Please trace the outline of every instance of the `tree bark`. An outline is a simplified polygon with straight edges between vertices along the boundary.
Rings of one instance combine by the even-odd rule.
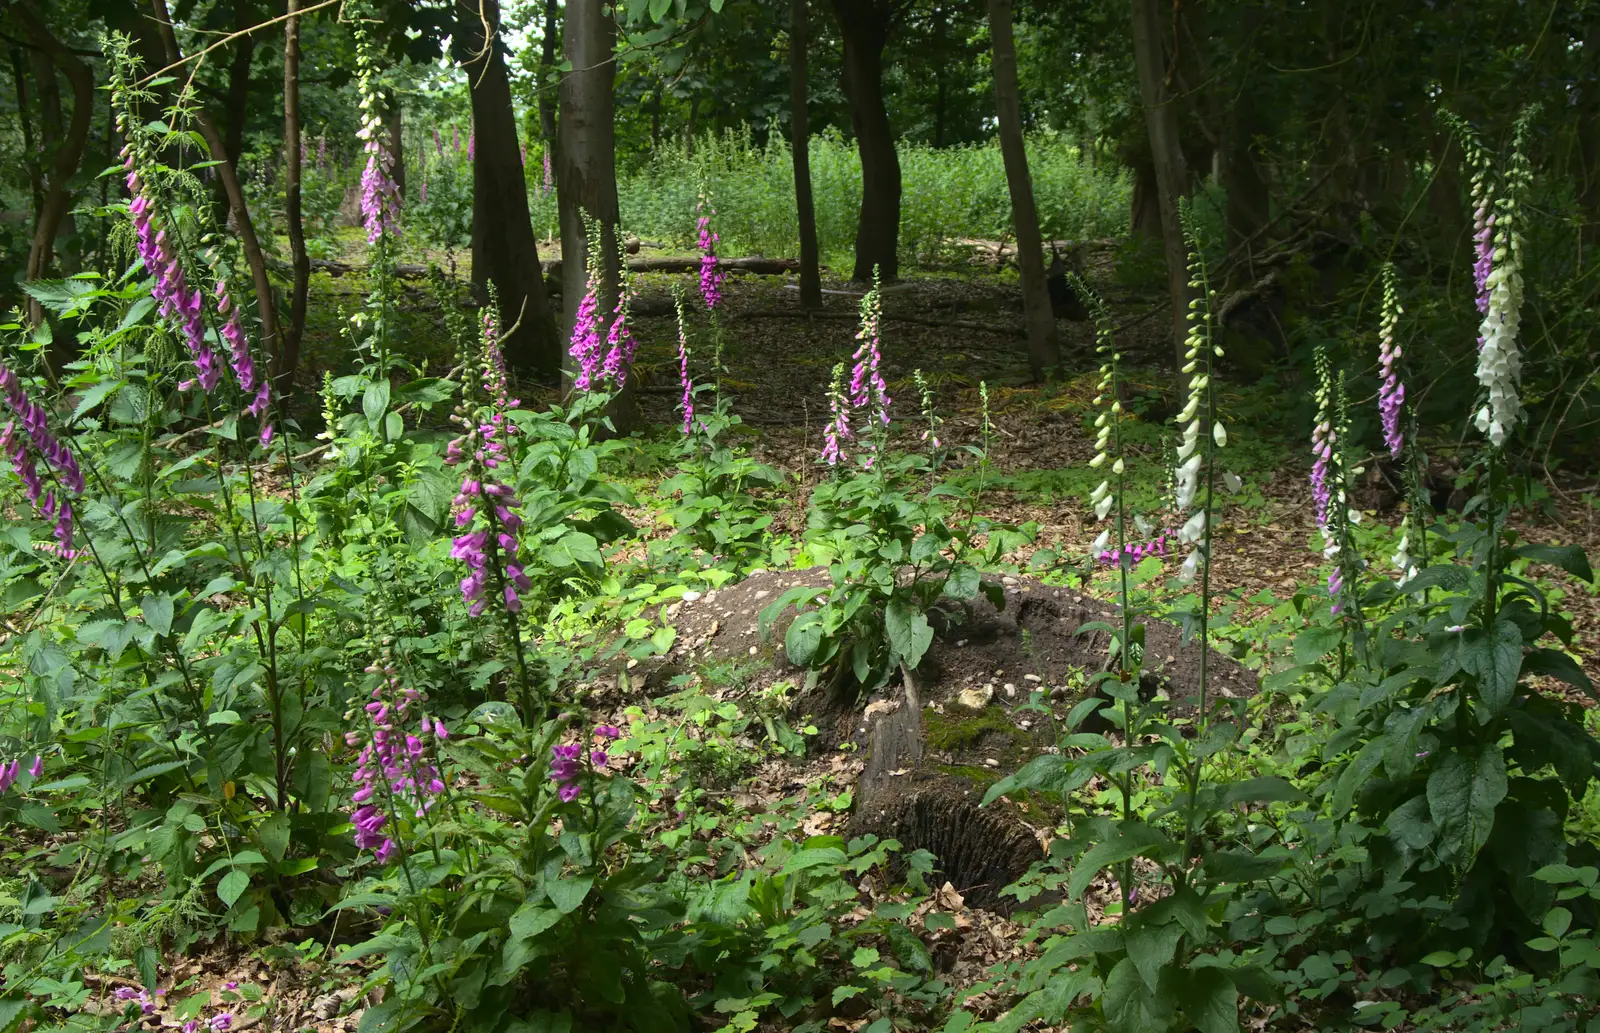
[[[791,119],[791,144],[800,249],[800,302],[803,309],[821,308],[822,303],[819,250],[809,159],[809,137],[807,103],[807,52],[809,36],[807,22],[807,0],[791,0],[790,47]]]
[[[1189,294],[1187,252],[1180,221],[1179,200],[1186,193],[1188,175],[1179,138],[1177,114],[1167,87],[1166,61],[1162,43],[1165,34],[1159,0],[1132,0],[1132,35],[1135,61],[1158,195],[1163,247],[1167,268],[1170,294],[1173,342],[1179,367],[1184,362]]]
[[[1036,383],[1060,366],[1060,350],[1056,324],[1045,276],[1042,242],[1021,125],[1020,101],[1012,20],[1012,0],[989,0],[989,17],[993,51],[992,60],[1000,141],[1011,202],[1028,336],[1029,366]]]
[[[310,265],[304,236],[302,205],[302,152],[299,101],[300,51],[300,29],[299,0],[287,0],[287,19],[285,25],[284,80],[285,213],[293,270],[288,322],[272,373],[280,397],[291,385],[293,375],[298,365],[306,318]]]
[[[1220,183],[1226,194],[1227,253],[1244,262],[1253,280],[1254,274],[1250,261],[1253,254],[1261,249],[1264,242],[1254,238],[1269,219],[1269,186],[1257,137],[1259,118],[1249,90],[1241,90],[1233,106],[1229,125],[1221,155]]]
[[[569,339],[587,283],[587,231],[583,216],[599,221],[602,236],[599,308],[605,333],[620,290],[619,210],[615,169],[614,111],[614,20],[606,14],[601,0],[567,0],[563,30],[565,57],[572,70],[563,78],[559,97],[558,156],[558,198],[563,259],[562,264],[564,328]],[[629,376],[609,413],[619,432],[627,434],[638,421],[636,378]]]
[[[257,42],[255,34],[251,33],[233,41],[227,87],[221,119],[223,154],[214,156],[230,165],[236,180],[238,175],[237,158],[242,154],[249,111],[250,73]],[[249,0],[234,0],[233,6],[235,31],[246,30],[257,22]],[[232,206],[225,182],[219,177],[217,181],[216,202],[219,214],[230,212]]]
[[[391,174],[403,203],[406,196],[406,178],[404,144],[403,103],[399,97],[391,95],[384,113],[384,124],[386,139],[384,145],[391,156]]]
[[[71,205],[69,182],[78,169],[87,140],[93,108],[94,83],[90,70],[54,36],[29,2],[16,3],[11,10],[40,53],[48,59],[47,70],[53,84],[54,68],[59,68],[70,84],[73,94],[72,117],[55,150],[42,204],[37,213],[25,274],[27,280],[39,279],[48,273],[53,262],[56,238]],[[30,297],[28,305],[29,319],[37,327],[44,318],[42,307]],[[48,92],[41,88],[41,99]]]
[[[555,67],[558,44],[558,30],[559,0],[545,0],[543,31],[541,43],[541,78],[538,91],[538,111],[543,141],[548,153],[552,153],[557,140],[557,119],[556,96],[548,80]]]
[[[462,65],[468,78],[474,128],[484,130],[476,135],[473,166],[474,204],[472,252],[474,285],[481,289],[491,281],[497,290],[504,353],[511,366],[553,383],[559,375],[561,353],[557,331],[542,278],[536,240],[531,223],[508,75],[504,60],[498,0],[457,0],[457,31]]]
[[[852,278],[859,282],[871,282],[876,267],[885,282],[898,276],[898,234],[902,185],[900,167],[885,103],[882,80],[882,56],[888,38],[891,16],[887,0],[832,0],[844,43],[843,80],[862,169],[863,192],[858,222]]]
[[[27,74],[23,52],[20,48],[12,48],[10,53],[17,103],[18,116],[24,145],[24,160],[29,180],[32,209],[36,214],[42,209],[44,198],[44,182],[38,159],[38,148],[35,142],[32,119],[30,113],[31,105],[28,99]]]
[[[216,126],[201,106],[196,104],[193,110],[195,124],[212,155],[219,163],[216,167],[231,210],[234,226],[252,276],[263,345],[274,368],[280,363],[278,356],[282,346],[274,294],[261,248],[231,160]],[[169,64],[177,64],[182,58],[165,0],[151,0],[154,18]]]

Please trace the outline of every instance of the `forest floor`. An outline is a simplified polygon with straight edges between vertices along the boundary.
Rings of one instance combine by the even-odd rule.
[[[945,416],[940,435],[951,450],[984,442],[981,384],[986,385],[991,424],[983,511],[1014,523],[1037,522],[1037,542],[1018,559],[1016,574],[1028,569],[1031,550],[1051,550],[1059,557],[1017,591],[1088,596],[1102,604],[1113,598],[1111,574],[1087,559],[1096,526],[1086,498],[1101,476],[1087,466],[1093,451],[1091,401],[1098,362],[1090,323],[1060,321],[1065,370],[1049,387],[1029,385],[1016,274],[978,266],[911,273],[884,293],[884,370],[908,447],[915,441],[918,401],[911,371],[922,370]],[[1325,578],[1307,480],[1308,388],[1271,375],[1253,384],[1230,383],[1223,394],[1231,461],[1244,486],[1224,504],[1213,567],[1221,642],[1257,674],[1284,664],[1303,617],[1295,602],[1314,594]],[[771,533],[798,539],[804,527],[805,498],[822,473],[816,461],[831,371],[854,352],[859,287],[830,276],[822,312],[802,315],[792,278],[741,275],[728,278],[724,316],[726,379],[746,428],[745,444],[756,457],[791,474]],[[189,992],[221,989],[229,982],[253,985],[274,1002],[273,1030],[356,1030],[361,1011],[359,976],[331,961],[333,944],[284,943],[222,946],[177,962],[174,982],[192,976]],[[1124,328],[1117,341],[1133,373],[1127,409],[1142,418],[1143,433],[1134,435],[1136,500],[1155,510],[1165,489],[1163,421],[1178,409],[1178,385],[1169,372],[1160,296],[1118,288],[1102,254],[1089,270]],[[727,792],[729,813],[800,833],[842,832],[848,816],[826,802],[848,797],[862,765],[852,750],[814,750],[804,762],[765,759]],[[934,901],[957,916],[954,928],[931,936],[952,986],[973,985],[995,964],[1021,955],[1020,928],[1001,912],[971,907],[947,884]],[[635,324],[642,343],[637,366],[647,441],[666,441],[677,418],[677,327],[672,319],[647,314]],[[1569,486],[1545,492],[1537,506],[1519,515],[1518,531],[1530,540],[1579,545],[1600,556],[1600,506],[1591,491]],[[1590,674],[1600,675],[1600,598],[1594,589],[1553,570],[1546,573],[1562,586],[1554,605],[1569,613],[1577,632],[1573,646]],[[1355,502],[1365,515],[1365,553],[1376,564],[1393,550],[1401,511],[1376,462]],[[323,365],[341,344],[328,330],[340,312],[359,305],[360,278],[319,278],[308,361]],[[730,603],[708,599],[697,619],[685,609],[680,632],[693,645],[716,635],[716,618]],[[674,278],[690,288],[692,277],[643,274],[637,280],[645,312],[658,312]],[[650,495],[653,475],[639,475],[640,525],[659,538],[670,534]],[[425,342],[438,308],[414,289],[404,307]],[[639,701],[601,693],[591,697],[596,719],[611,719]],[[772,573],[780,579],[736,597],[753,606],[803,575]],[[1140,570],[1141,591],[1157,592],[1166,574],[1151,565]],[[1447,480],[1451,469],[1448,441],[1431,449]],[[663,714],[647,699],[635,713],[648,721]],[[963,685],[983,684],[983,670],[960,672]],[[148,1025],[179,1026],[172,1013],[158,1013]],[[734,619],[753,624],[748,607]]]

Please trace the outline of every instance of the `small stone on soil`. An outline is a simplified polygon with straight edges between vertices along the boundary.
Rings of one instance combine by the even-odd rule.
[[[1014,698],[1016,694],[1016,686],[1011,683],[1006,683],[1003,687],[1005,693],[1008,698]]]
[[[1038,675],[1033,673],[1028,673],[1023,675],[1024,680],[1035,683],[1039,683],[1042,682],[1042,678]]]
[[[989,768],[998,768],[1000,765],[998,760],[994,758],[986,758],[983,762],[984,767]]]
[[[683,594],[681,598],[684,603],[692,603],[702,598],[702,594],[694,590],[686,590]]]

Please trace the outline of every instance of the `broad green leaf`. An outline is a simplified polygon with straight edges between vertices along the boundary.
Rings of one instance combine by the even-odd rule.
[[[1151,994],[1156,993],[1161,973],[1171,962],[1184,931],[1176,920],[1162,920],[1167,916],[1157,915],[1145,911],[1132,913],[1124,924],[1124,939],[1128,959],[1132,961]]]
[[[1525,675],[1541,675],[1553,677],[1580,689],[1593,698],[1600,700],[1600,694],[1587,674],[1571,656],[1558,650],[1541,648],[1529,651],[1522,658],[1521,672]]]
[[[249,886],[250,876],[245,872],[236,868],[229,871],[219,882],[217,889],[218,898],[228,907],[232,907]]]
[[[1584,581],[1594,583],[1595,577],[1584,550],[1576,545],[1557,546],[1538,544],[1529,544],[1518,547],[1515,551],[1517,556],[1536,562],[1555,566]]]
[[[165,593],[143,595],[140,605],[145,622],[159,635],[164,636],[170,634],[174,613],[173,600]]]
[[[376,433],[387,410],[390,398],[390,383],[385,379],[368,385],[363,393],[362,404],[363,412],[372,431]]]
[[[1102,869],[1167,845],[1170,841],[1158,831],[1144,824],[1133,824],[1122,829],[1116,837],[1094,845],[1074,864],[1068,886],[1068,899],[1077,900]]]
[[[1176,994],[1180,1005],[1195,1028],[1201,1033],[1238,1033],[1238,990],[1226,969],[1213,966],[1183,968],[1178,974]]]
[[[1449,754],[1430,777],[1427,786],[1427,795],[1431,817],[1439,832],[1441,849],[1453,862],[1460,863],[1470,861],[1486,841],[1494,823],[1494,809],[1507,793],[1507,781],[1502,753],[1497,743],[1483,745],[1476,755]]]
[[[1101,1002],[1107,1022],[1118,1033],[1167,1033],[1171,1018],[1172,1004],[1167,997],[1149,991],[1131,958],[1124,958],[1112,968],[1107,977]]]
[[[545,882],[545,891],[551,902],[561,914],[570,914],[581,905],[593,886],[594,879],[592,875],[585,874]]]
[[[891,646],[907,669],[914,670],[919,665],[932,640],[933,634],[926,616],[907,599],[898,595],[889,601],[885,611],[885,629]]]

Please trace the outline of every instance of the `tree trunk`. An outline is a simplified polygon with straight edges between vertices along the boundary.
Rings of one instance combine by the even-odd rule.
[[[1579,241],[1586,251],[1600,248],[1600,19],[1589,18],[1582,49],[1589,88],[1583,92],[1577,130],[1580,156],[1583,166],[1582,184],[1579,199],[1583,220]],[[1591,263],[1593,258],[1584,256]]]
[[[862,168],[863,193],[858,222],[852,278],[859,282],[871,282],[876,267],[884,281],[896,279],[898,272],[898,235],[901,195],[901,172],[885,104],[882,80],[882,56],[889,34],[890,13],[886,0],[832,0],[844,42],[843,79]]]
[[[1179,367],[1184,363],[1189,298],[1187,252],[1180,221],[1179,200],[1186,193],[1188,176],[1179,138],[1177,114],[1167,88],[1166,61],[1162,44],[1165,34],[1159,0],[1132,0],[1132,33],[1134,53],[1158,197],[1164,255],[1167,266],[1171,305],[1173,342]]]
[[[1221,154],[1220,184],[1226,193],[1227,253],[1244,262],[1249,270],[1251,256],[1261,249],[1262,242],[1254,238],[1269,221],[1269,187],[1258,139],[1259,118],[1248,89],[1243,89],[1232,107],[1230,124]]]
[[[213,158],[220,163],[216,166],[232,214],[233,224],[252,275],[263,346],[274,369],[280,364],[279,353],[282,347],[273,288],[267,274],[265,259],[237,178],[234,165],[214,124],[203,108],[196,105],[193,112],[195,124]],[[169,64],[177,64],[182,58],[165,0],[151,0],[155,23]]]
[[[935,68],[936,86],[934,113],[933,145],[935,149],[943,149],[947,143],[946,119],[948,104],[948,64],[941,59],[947,31],[947,20],[944,8],[936,6],[933,11],[932,48],[937,61]]]
[[[237,180],[238,158],[242,154],[249,111],[250,73],[257,40],[252,32],[233,41],[227,88],[222,115],[223,154],[213,156],[227,163]],[[257,22],[248,0],[233,0],[235,31],[248,29]],[[219,176],[217,181],[216,201],[219,214],[227,213],[232,207],[225,181]]]
[[[287,0],[287,19],[285,25],[284,80],[285,213],[293,269],[289,320],[272,374],[280,397],[291,387],[293,375],[298,365],[306,318],[310,265],[304,237],[301,193],[303,157],[299,106],[300,32],[299,0]]]
[[[819,262],[819,252],[809,160],[809,137],[807,103],[807,50],[809,37],[807,23],[807,0],[791,0],[790,50],[791,118],[791,144],[800,248],[800,304],[805,309],[820,308],[822,303]]]
[[[587,232],[583,216],[597,220],[601,228],[601,287],[598,298],[604,333],[617,301],[620,284],[619,214],[616,177],[613,107],[615,24],[599,0],[567,0],[564,29],[565,57],[572,70],[563,78],[560,93],[558,200],[562,246],[564,328],[569,339],[587,283]],[[620,433],[628,433],[638,422],[635,377],[629,377],[610,414]]]
[[[548,153],[552,153],[557,137],[557,125],[556,94],[548,79],[555,68],[558,42],[558,28],[559,0],[545,0],[539,88],[538,93],[538,111],[544,144]]]
[[[406,178],[404,144],[403,104],[399,96],[390,96],[384,114],[385,146],[391,156],[391,174],[403,203],[406,196]]]
[[[90,70],[54,36],[30,3],[16,3],[12,9],[18,21],[31,38],[35,47],[47,60],[48,75],[53,85],[55,68],[59,68],[73,90],[73,104],[71,120],[55,148],[42,204],[37,213],[25,274],[27,281],[46,276],[52,263],[56,238],[70,207],[72,198],[69,182],[78,169],[87,140],[93,108],[94,83]],[[41,305],[29,298],[29,320],[36,326],[44,320]],[[59,98],[55,114],[60,117]],[[41,88],[41,99],[47,92]]]
[[[28,99],[27,76],[23,51],[19,48],[12,48],[10,53],[17,101],[17,109],[24,147],[23,160],[26,166],[29,181],[32,210],[36,213],[42,209],[44,198],[44,182],[38,159],[38,149],[34,138],[33,123],[30,113],[31,105]]]
[[[512,366],[554,383],[560,373],[560,342],[541,273],[536,239],[531,224],[512,101],[501,36],[500,9],[497,0],[457,0],[457,37],[461,62],[469,83],[474,129],[484,131],[476,135],[473,167],[473,283],[481,289],[491,281],[497,290],[505,356]]]
[[[1030,368],[1035,382],[1040,382],[1061,364],[1056,323],[1046,281],[1041,237],[1022,131],[1019,90],[1012,24],[1012,0],[989,0],[989,19],[993,50],[993,70],[1000,141],[1011,202],[1028,336]]]

